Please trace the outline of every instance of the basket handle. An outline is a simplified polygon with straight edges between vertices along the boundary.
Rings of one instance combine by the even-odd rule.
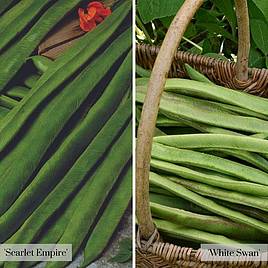
[[[157,57],[155,61],[149,82],[147,92],[143,106],[140,122],[137,135],[136,154],[136,213],[139,226],[140,237],[148,240],[155,232],[155,228],[152,219],[149,202],[149,176],[151,153],[153,136],[161,97],[171,64],[177,48],[188,25],[196,12],[203,3],[203,0],[185,0],[183,4],[173,20],[167,32]],[[238,25],[238,34],[239,46],[238,59],[236,69],[237,74],[235,78],[239,81],[247,80],[248,66],[249,42],[250,38],[249,33],[249,23],[247,5],[247,0],[235,0]]]
[[[237,56],[236,73],[236,79],[241,82],[249,80],[248,79],[248,62],[250,47],[250,35],[249,18],[248,11],[247,0],[235,0],[236,13],[238,29],[238,52]]]

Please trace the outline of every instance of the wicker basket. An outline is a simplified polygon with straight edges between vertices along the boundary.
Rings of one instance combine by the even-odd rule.
[[[161,48],[149,45],[137,45],[136,50],[137,63],[141,66],[147,69],[152,69],[152,72],[147,91],[137,135],[136,158],[136,199],[137,207],[136,212],[139,225],[136,240],[136,267],[202,267],[206,268],[215,267],[268,267],[267,262],[260,263],[258,262],[224,262],[206,263],[201,261],[201,249],[195,250],[191,248],[187,248],[163,242],[156,228],[153,223],[149,203],[149,174],[152,142],[159,106],[160,100],[164,86],[167,77],[187,77],[184,68],[184,63],[187,63],[207,76],[216,83],[231,88],[243,90],[252,94],[268,97],[268,70],[264,69],[248,68],[248,59],[250,44],[249,22],[247,4],[245,0],[235,0],[237,18],[238,22],[238,59],[236,64],[199,55],[195,55],[187,52],[177,52],[177,48],[188,25],[195,13],[204,2],[201,0],[186,0],[172,22],[161,47]]]

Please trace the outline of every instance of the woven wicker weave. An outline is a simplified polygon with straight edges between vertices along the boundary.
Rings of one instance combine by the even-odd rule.
[[[193,54],[192,53],[179,51],[175,55],[171,68],[170,67],[169,77],[179,77],[186,78],[187,76],[186,72],[184,68],[184,64],[186,63],[190,65],[194,68],[208,77],[212,81],[219,85],[222,85],[226,87],[236,89],[240,89],[245,91],[249,93],[265,97],[268,97],[268,70],[266,69],[248,68],[249,78],[246,82],[238,81],[235,75],[235,64],[232,62],[220,60],[201,55]],[[160,47],[152,45],[144,44],[138,44],[136,50],[136,63],[146,69],[152,69],[157,55],[159,51]]]
[[[235,0],[238,21],[239,47],[238,63],[236,65],[228,61],[219,60],[200,55],[196,55],[186,52],[176,52],[177,43],[181,41],[182,35],[190,21],[189,14],[193,16],[196,11],[202,4],[203,0],[185,0],[184,4],[175,17],[172,23],[163,43],[162,48],[150,45],[138,44],[136,48],[136,60],[138,64],[146,69],[153,69],[144,105],[144,109],[141,118],[137,136],[136,181],[137,218],[139,224],[139,228],[136,239],[136,266],[141,268],[146,267],[188,267],[201,268],[264,267],[268,267],[268,262],[213,262],[207,263],[201,261],[201,249],[196,250],[162,242],[159,234],[153,223],[149,205],[149,179],[150,155],[154,128],[159,107],[158,106],[163,89],[164,84],[167,76],[172,77],[186,77],[186,73],[184,69],[184,63],[187,63],[205,75],[210,79],[217,84],[226,86],[230,88],[243,90],[249,93],[265,97],[268,97],[268,70],[265,69],[247,68],[249,48],[249,39],[248,44],[242,43],[240,39],[245,34],[249,38],[249,31],[247,6],[245,0]],[[169,40],[177,40],[170,46]],[[159,67],[164,62],[165,67]],[[184,15],[190,10],[188,16]]]

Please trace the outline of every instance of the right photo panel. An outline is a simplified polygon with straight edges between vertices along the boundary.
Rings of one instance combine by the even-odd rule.
[[[180,0],[176,1],[146,0],[137,0],[135,17],[136,65],[135,79],[136,159],[136,223],[135,227],[136,239],[136,267],[268,267],[268,85],[268,2],[253,0]]]

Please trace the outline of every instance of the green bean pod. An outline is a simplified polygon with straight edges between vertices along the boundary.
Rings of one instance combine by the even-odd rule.
[[[167,135],[165,133],[158,128],[155,128],[154,136],[156,136]]]
[[[194,166],[216,171],[225,174],[230,175],[238,179],[260,184],[264,185],[268,185],[268,174],[258,169],[226,159],[219,157],[199,152],[184,149],[180,149],[160,144],[154,142],[152,149],[152,157],[157,159],[162,160],[173,163]]]
[[[0,126],[0,152],[11,142],[22,127],[30,115],[41,105],[42,101],[52,94],[66,79],[75,73],[75,71],[88,61],[95,53],[111,36],[126,17],[130,10],[132,2],[127,0],[122,4],[94,30],[85,35],[69,49],[58,58],[55,61],[45,73],[41,77],[29,95],[11,112],[4,119]]]
[[[36,74],[32,74],[34,75],[31,75],[24,80],[24,85],[29,88],[33,88],[37,82],[40,78],[40,75]]]
[[[131,155],[131,142],[132,128],[130,123],[126,129],[115,144],[104,162],[88,182],[86,187],[88,191],[84,196],[83,200],[70,221],[63,235],[58,243],[60,244],[71,243],[73,256],[76,254],[80,247],[95,219],[102,204],[122,171],[122,169],[127,163]],[[47,264],[47,268],[56,267],[58,268],[62,267],[66,267],[66,263],[62,262],[59,264],[51,262]]]
[[[165,90],[187,95],[200,96],[203,98],[234,105],[240,107],[244,108],[248,110],[268,116],[268,100],[264,98],[249,94],[242,91],[235,90],[220,86],[214,85],[210,85],[203,83],[195,81],[190,81],[186,79],[168,79],[165,86]]]
[[[86,185],[89,178],[93,174],[100,163],[102,163],[103,159],[109,152],[120,131],[129,121],[131,114],[131,103],[130,101],[119,107],[117,111],[113,114],[111,118],[90,144],[89,144],[87,148],[68,172],[52,191],[48,194],[46,198],[32,214],[28,218],[20,228],[8,241],[11,243],[31,243],[40,231],[45,228],[46,219],[50,218],[63,206],[67,199],[71,197],[77,191],[84,193],[77,196],[84,196],[86,189]],[[66,228],[66,223],[63,222],[61,226],[63,232]],[[3,218],[2,223],[3,227],[5,226],[5,222]],[[76,197],[80,199],[79,204],[83,203],[79,197]]]
[[[264,198],[256,196],[253,196],[249,194],[239,193],[235,191],[226,190],[222,189],[202,183],[187,180],[179,178],[180,177],[167,177],[171,180],[199,194],[205,196],[213,197],[219,199],[252,207],[260,209],[264,211],[268,211],[268,197]]]
[[[163,111],[161,112],[167,117],[171,119],[180,121],[181,122],[188,126],[193,128],[203,133],[222,134],[227,134],[243,136],[241,133],[218,127],[203,123],[197,122],[191,119],[187,119],[184,117],[180,116],[180,118],[176,117],[175,118],[170,115],[170,114]]]
[[[159,187],[161,187],[169,191],[174,194],[192,202],[218,215],[223,216],[235,222],[241,223],[247,225],[248,225],[265,233],[268,233],[268,224],[261,221],[245,215],[237,211],[232,210],[220,205],[213,201],[189,190],[183,186],[173,182],[163,177],[151,172],[150,175],[150,183]]]
[[[39,13],[45,6],[49,4],[51,5],[52,0],[38,1],[28,0],[26,1],[21,1],[21,5],[19,2],[18,5],[22,6],[24,2],[24,5],[21,11],[18,11],[19,15],[18,16],[13,18],[13,21],[9,21],[11,22],[4,28],[1,29],[3,29],[0,33],[0,51],[14,38],[26,28],[26,27]],[[17,5],[13,8],[17,8]]]
[[[0,13],[2,17],[2,13],[6,12],[7,9],[12,5],[13,5],[16,0],[2,0],[0,3]]]
[[[236,180],[236,178],[226,175],[215,172],[206,172],[206,170],[190,168],[177,165],[167,162],[151,159],[151,166],[156,169],[161,171],[180,176],[184,178],[203,183],[213,186],[219,187],[223,189],[231,190],[251,195],[261,196],[268,197],[268,186],[258,184],[249,182],[241,181]]]
[[[26,9],[32,4],[34,0],[31,0],[27,1],[20,1],[15,5],[5,12],[0,18],[0,34],[3,30],[4,32],[8,26],[13,23],[14,25],[14,19],[15,19],[20,16],[19,15],[23,13],[25,9]],[[1,3],[5,1],[6,0],[2,0]],[[10,2],[11,1],[7,0],[6,1],[6,2]],[[1,6],[0,8],[0,15],[1,13]],[[13,0],[15,1],[17,0]]]
[[[171,193],[166,190],[161,188],[154,185],[150,185],[149,190],[150,188],[150,192],[163,195],[167,196],[174,197],[175,195]]]
[[[251,137],[262,139],[263,139],[267,140],[268,138],[268,133],[259,133],[251,135]]]
[[[29,93],[29,89],[27,87],[21,86],[15,86],[7,90],[6,95],[7,93],[7,96],[14,98],[22,99]]]
[[[174,120],[167,117],[161,114],[159,114],[157,118],[157,120],[156,125],[159,126],[168,126],[170,127],[171,126],[183,127],[187,126],[183,123],[177,120]]]
[[[232,149],[218,149],[204,148],[199,151],[213,153],[223,153],[232,157],[243,160],[260,169],[266,172],[268,172],[268,160],[260,154],[251,152],[238,150]]]
[[[213,199],[215,202],[226,207],[240,212],[244,214],[262,221],[263,222],[268,223],[268,215],[265,211],[250,207],[239,204],[233,203],[226,201],[218,199]]]
[[[253,228],[246,225],[233,222],[222,217],[216,216],[203,215],[183,210],[160,205],[156,203],[150,203],[150,206],[153,216],[159,218],[181,225],[210,233],[222,235],[234,239],[254,241],[267,241],[268,236],[261,232]]]
[[[89,196],[88,192],[92,190],[94,194],[97,189],[101,190],[102,188],[92,188],[92,180],[99,178],[106,177],[106,182],[108,185],[108,181],[115,178],[121,166],[122,161],[127,161],[127,159],[122,159],[127,156],[123,154],[130,150],[130,142],[129,144],[129,148],[126,148],[126,139],[130,140],[128,136],[131,129],[129,123],[128,131],[125,130],[124,132],[114,144],[114,146],[108,150],[108,157],[97,169],[96,173],[92,177],[88,179],[88,177],[92,175],[89,170],[85,169],[87,163],[91,166],[90,160],[86,156],[82,158],[79,164],[75,168],[74,173],[71,178],[76,181],[79,174],[83,174],[83,177],[87,179],[77,196],[80,202],[78,207],[74,207],[75,210],[71,213],[74,217],[82,208],[84,211],[87,210],[88,205],[87,201]],[[40,231],[38,226],[43,225],[50,216],[51,210],[55,213],[57,210],[54,205],[61,207],[61,204],[51,202],[50,200],[36,210],[24,224],[15,235],[12,236],[8,241],[8,243],[21,243],[33,240]],[[57,194],[58,198],[64,193],[63,189],[68,189],[74,191],[73,185],[67,183],[68,188],[60,188]],[[19,263],[13,265],[9,262],[5,263],[5,267],[19,267]],[[113,169],[113,174],[111,177],[111,172],[110,159],[114,159],[111,164],[115,164],[112,169]],[[83,227],[84,231],[90,226],[83,224],[76,227]],[[93,221],[93,218],[85,219],[87,220]],[[118,156],[120,157],[113,158],[113,156]],[[69,220],[67,227],[69,226],[70,222]],[[92,158],[94,153],[91,152]],[[57,265],[53,263],[49,265]],[[102,204],[96,203],[100,206]],[[64,235],[66,231],[64,228]],[[60,226],[65,228],[65,223],[64,226]],[[74,174],[76,178],[73,178]],[[63,202],[64,200],[59,199]],[[78,185],[80,184],[78,181]],[[63,267],[65,267],[63,263]],[[55,199],[55,193],[54,196]]]
[[[159,204],[165,206],[169,207],[183,210],[192,212],[193,213],[201,214],[206,215],[212,215],[216,216],[213,213],[195,204],[177,196],[173,195],[167,195],[150,192],[150,202]]]
[[[61,214],[54,217],[53,218],[53,222],[51,218],[50,217],[49,223],[42,229],[41,234],[38,234],[37,237],[34,242],[40,244],[57,244],[58,241],[62,235],[66,227],[74,212],[77,208],[82,200],[84,187],[75,195],[75,196],[66,207],[62,208],[61,209]],[[40,262],[36,261],[29,261],[25,262],[13,262],[10,264],[5,263],[6,267],[18,267],[23,268],[34,267]]]
[[[26,35],[13,46],[2,54],[0,57],[0,67],[1,71],[0,84],[0,92],[4,91],[4,88],[8,83],[14,76],[22,66],[24,63],[26,58],[29,57],[41,41],[52,28],[71,10],[81,1],[79,0],[68,1],[64,0],[59,0],[46,11],[26,34]],[[42,3],[44,1],[33,1]]]
[[[147,70],[138,65],[136,65],[136,72],[139,76],[149,78],[151,74],[151,71],[149,70]]]
[[[53,61],[46,57],[40,55],[34,56],[33,56],[28,59],[31,59],[34,65],[39,72],[40,73],[42,74],[47,71],[47,70],[52,63],[53,65]]]
[[[17,106],[19,102],[16,100],[14,100],[14,99],[4,95],[0,95],[0,105],[6,108],[11,109],[12,109]]]
[[[240,115],[251,117],[254,117],[262,119],[267,121],[268,119],[268,117],[264,115],[247,109],[240,107],[228,104],[213,101],[209,101],[209,103],[216,104],[227,110],[234,112]]]
[[[178,148],[194,149],[197,148],[216,148],[225,149],[244,150],[252,152],[264,153],[268,153],[268,141],[246,136],[240,136],[221,134],[187,134],[185,135],[175,135],[169,136],[155,137],[153,140],[159,143]]]
[[[0,120],[1,120],[7,115],[10,110],[7,108],[3,106],[0,106]]]
[[[37,168],[39,163],[52,143],[60,133],[68,121],[79,108],[82,104],[91,94],[95,94],[97,90],[100,94],[100,89],[95,88],[98,84],[109,71],[113,65],[119,60],[124,53],[127,53],[131,46],[130,37],[131,30],[129,29],[123,33],[97,58],[93,61],[69,84],[53,99],[47,105],[34,122],[13,150],[0,161],[0,175],[2,186],[0,189],[0,213],[5,212],[16,199],[28,182],[33,171]],[[59,107],[66,107],[59,113],[55,113]],[[31,154],[26,153],[31,147]],[[14,159],[20,159],[19,163],[14,161]],[[17,175],[19,172],[20,176]]]
[[[153,218],[153,222],[154,222],[158,230],[167,235],[172,237],[181,239],[185,239],[201,243],[220,244],[230,245],[235,244],[239,244],[239,242],[221,235],[208,233],[208,232],[203,231],[176,224],[169,221]]]
[[[104,92],[101,97],[92,107],[82,122],[72,132],[64,141],[51,158],[45,163],[29,186],[24,190],[12,205],[0,218],[0,241],[5,241],[25,220],[42,201],[46,196],[56,185],[80,155],[103,127],[115,111],[127,90],[131,80],[131,53],[129,53],[127,57]],[[123,127],[121,121],[125,122],[126,118],[114,125]],[[129,112],[123,111],[127,114],[123,116],[129,116]],[[130,101],[125,102],[131,107]],[[36,200],[33,205],[32,200]]]
[[[264,120],[258,118],[239,116],[241,115],[234,114],[218,105],[213,105],[207,101],[195,98],[177,94],[164,92],[162,95],[160,103],[160,111],[166,115],[169,114],[168,118],[177,119],[183,118],[196,121],[214,126],[239,130],[251,133],[262,132],[268,132],[268,122]],[[138,102],[143,102],[145,97],[146,88],[137,86],[137,90],[136,98]]]
[[[189,65],[190,64],[185,63],[184,65],[188,75],[191,79],[197,81],[206,83],[210,84],[214,84],[213,85],[215,84],[211,81],[204,75],[199,72]]]
[[[130,166],[127,172],[123,178],[120,184],[113,195],[101,217],[96,226],[92,232],[86,244],[84,251],[84,260],[81,266],[86,267],[100,255],[106,247],[117,227],[130,202],[132,194],[132,171]],[[107,223],[109,223],[109,228],[107,228]]]
[[[224,152],[237,157],[248,162],[265,171],[268,172],[268,161],[264,158],[257,154],[248,152],[253,152],[264,153],[268,152],[268,141],[252,137],[226,134],[189,134],[187,135],[174,135],[170,136],[156,137],[154,140],[162,144],[179,148],[188,148],[192,149],[199,148],[205,148],[204,152],[209,151],[214,148],[218,151]]]

